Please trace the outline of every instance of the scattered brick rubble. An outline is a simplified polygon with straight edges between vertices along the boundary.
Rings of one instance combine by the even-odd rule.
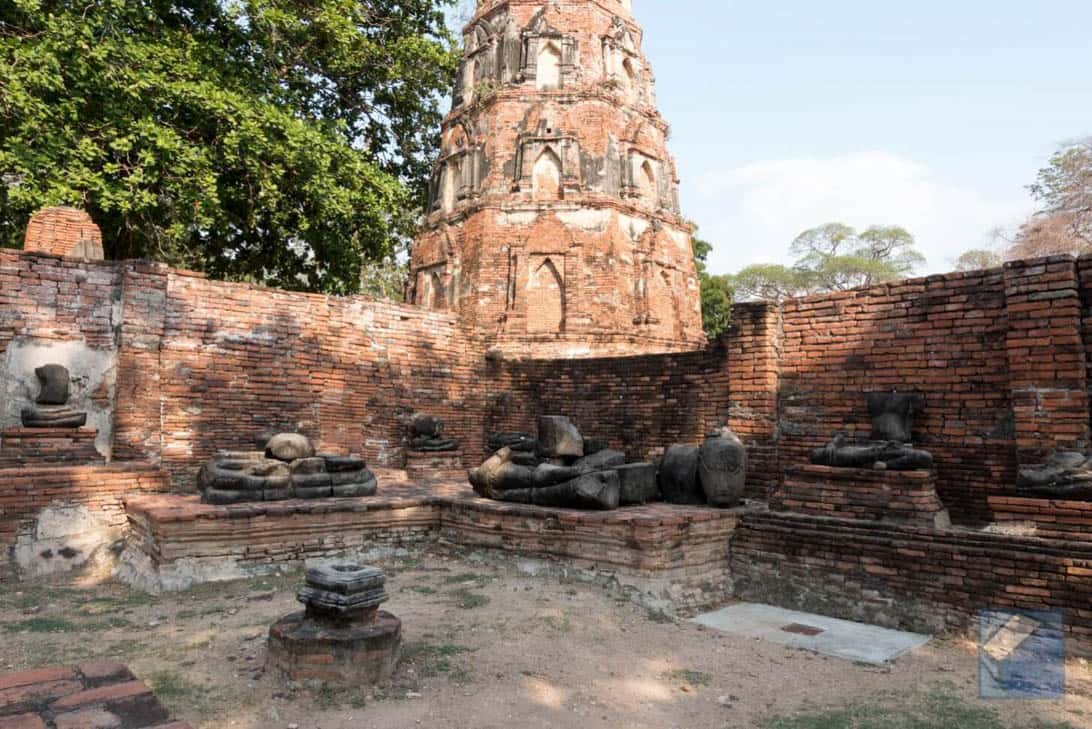
[[[90,727],[109,727],[113,729],[191,729],[189,724],[171,719],[168,711],[144,682],[136,679],[124,664],[104,661],[81,664],[73,668],[60,667],[31,670],[0,676],[0,729],[86,729]]]

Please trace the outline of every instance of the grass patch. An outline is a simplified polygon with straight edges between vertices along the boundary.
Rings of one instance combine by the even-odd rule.
[[[431,595],[437,593],[436,589],[427,585],[413,585],[407,587],[401,588],[405,591],[414,592],[425,595]]]
[[[412,664],[418,676],[423,677],[430,677],[440,675],[455,675],[463,673],[454,669],[451,659],[455,656],[474,651],[470,648],[454,644],[434,644],[422,641],[408,643],[403,646],[402,659],[405,664]]]
[[[196,703],[207,693],[205,689],[175,671],[163,670],[151,674],[148,678],[148,683],[159,698],[167,704],[173,707]]]
[[[449,585],[470,582],[483,583],[488,581],[489,577],[476,573],[471,572],[467,573],[462,573],[454,575],[450,575],[443,578],[443,584]]]
[[[669,681],[694,686],[709,686],[712,682],[712,676],[704,672],[688,669],[677,669],[663,674],[663,678]]]
[[[483,607],[489,604],[490,598],[483,594],[474,592],[469,588],[459,588],[448,593],[456,607],[463,609],[475,609]]]
[[[887,693],[845,707],[789,717],[777,717],[768,719],[760,725],[764,729],[1077,729],[1069,723],[1057,723],[1039,722],[1012,724],[1002,722],[993,709],[969,704],[958,697],[952,686],[941,686],[925,692]]]
[[[9,632],[55,633],[77,632],[81,628],[70,621],[58,618],[37,617],[21,621],[5,624],[5,630]]]
[[[316,694],[315,701],[320,708],[327,710],[336,709],[347,706],[356,709],[364,709],[367,705],[366,696],[357,689],[338,687],[325,683]]]

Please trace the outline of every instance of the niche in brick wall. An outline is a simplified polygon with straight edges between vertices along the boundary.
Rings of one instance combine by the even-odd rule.
[[[529,258],[530,268],[526,300],[527,308],[527,331],[531,333],[559,333],[564,331],[565,313],[564,257],[535,255]]]
[[[531,199],[549,201],[563,198],[566,191],[577,191],[581,188],[580,167],[580,146],[574,135],[560,132],[547,121],[541,121],[535,132],[521,135],[517,154],[516,175],[514,189],[531,193]]]
[[[561,161],[551,148],[546,147],[539,156],[534,166],[532,176],[532,196],[535,201],[551,201],[561,199]]]
[[[434,311],[440,311],[449,309],[449,297],[445,280],[445,266],[436,266],[418,271],[417,286],[417,304]]]
[[[540,90],[553,90],[560,88],[561,78],[561,53],[556,43],[551,40],[542,44],[540,48],[537,64],[536,87]]]

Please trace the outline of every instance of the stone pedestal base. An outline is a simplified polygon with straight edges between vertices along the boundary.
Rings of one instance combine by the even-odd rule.
[[[306,618],[303,611],[284,617],[270,628],[266,667],[293,681],[317,680],[336,685],[351,686],[382,683],[391,679],[401,655],[401,620],[390,613],[379,611],[373,623],[351,623],[343,627],[336,627]]]
[[[19,428],[0,429],[0,467],[14,467],[32,465],[61,464],[89,464],[104,463],[106,459],[94,448],[98,430],[91,428]]]
[[[948,513],[936,492],[934,471],[891,471],[806,465],[787,469],[783,481],[770,497],[770,510],[874,521],[893,521],[947,528],[951,523]]]
[[[463,465],[460,451],[436,452],[430,452],[407,450],[406,455],[406,472],[408,477],[413,480],[466,479],[467,473]]]

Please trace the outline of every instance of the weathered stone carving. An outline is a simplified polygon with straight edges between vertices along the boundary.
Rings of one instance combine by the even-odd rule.
[[[487,445],[490,451],[494,453],[504,448],[510,448],[514,451],[522,451],[533,452],[538,449],[538,443],[536,438],[530,434],[517,432],[503,432],[491,434],[487,441]]]
[[[374,495],[377,491],[377,480],[364,461],[358,457],[321,454],[315,457],[313,447],[307,437],[297,434],[278,434],[269,439],[264,451],[250,452],[222,452],[205,464],[198,475],[198,485],[204,501],[213,504],[227,504],[254,501],[274,501],[294,498],[361,497]]]
[[[656,501],[660,498],[659,487],[657,480],[657,468],[655,464],[647,463],[636,463],[618,466],[613,470],[618,474],[620,487],[620,504],[625,505],[637,505]]]
[[[887,393],[869,393],[865,395],[868,409],[872,419],[872,440],[860,442],[851,442],[842,434],[837,435],[830,443],[813,451],[811,459],[812,464],[843,468],[872,468],[899,471],[932,469],[934,457],[927,451],[914,448],[909,444],[912,437],[913,415],[921,400],[919,394]]]
[[[705,503],[705,494],[701,487],[698,476],[699,455],[698,447],[690,445],[675,445],[668,448],[661,462],[658,479],[661,492],[665,502],[686,505],[699,505]]]
[[[87,420],[87,413],[78,411],[68,406],[68,402],[71,396],[70,373],[64,366],[57,364],[47,364],[36,369],[35,373],[40,385],[40,392],[35,402],[38,407],[24,408],[21,413],[21,420],[24,427],[31,428],[78,428],[84,426]]]
[[[410,449],[425,452],[446,452],[458,450],[458,441],[443,436],[444,422],[438,417],[419,413],[413,415],[410,421],[410,430],[411,434]]]
[[[305,586],[296,596],[306,607],[305,611],[288,615],[272,626],[269,632],[267,666],[292,680],[315,678],[326,683],[349,686],[384,682],[392,676],[401,654],[401,621],[393,615],[379,610],[379,606],[386,601],[385,576],[381,569],[350,563],[338,563],[307,569]]]
[[[708,436],[698,452],[698,477],[709,504],[718,507],[732,507],[738,505],[742,499],[745,487],[747,458],[746,448],[732,430],[725,426]]]
[[[575,426],[568,418],[561,416],[541,416],[538,421],[538,440],[540,453],[550,458],[579,458],[584,456],[584,442],[583,438]]]
[[[496,434],[490,438],[491,445],[512,444],[500,448],[480,466],[469,473],[469,479],[476,493],[486,498],[510,502],[581,509],[612,510],[623,504],[645,503],[656,496],[656,467],[651,464],[632,464],[627,468],[625,454],[585,439],[569,419],[561,416],[542,416],[538,421],[539,431],[537,440],[526,434],[518,433]],[[587,442],[594,443],[595,452],[585,456]],[[624,469],[627,487],[623,499],[623,481],[620,469]]]
[[[1049,498],[1092,499],[1092,456],[1076,451],[1056,451],[1042,464],[1022,466],[1018,469],[1017,489],[1022,492]]]

